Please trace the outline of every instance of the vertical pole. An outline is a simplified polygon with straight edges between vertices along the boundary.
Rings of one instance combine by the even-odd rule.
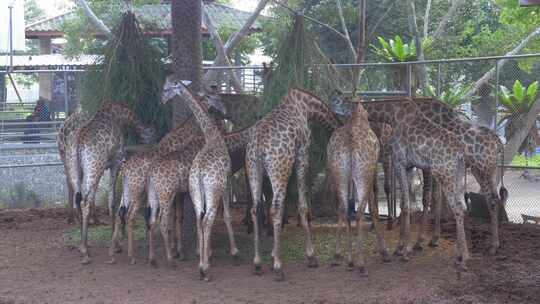
[[[64,102],[65,118],[67,118],[68,114],[68,105],[69,99],[68,84],[68,80],[67,73],[64,69],[63,75],[64,81]]]
[[[436,92],[437,96],[440,96],[441,92],[441,87],[440,89],[441,83],[441,64],[439,61],[437,71],[437,88]]]
[[[9,71],[12,71],[13,69],[13,25],[12,18],[13,4],[11,4],[8,6],[9,10],[9,42],[10,62],[10,66]]]
[[[497,121],[497,113],[499,93],[499,67],[498,65],[499,61],[497,60],[495,60],[495,73],[496,83],[495,88],[496,86],[495,97],[495,116],[491,124],[491,125],[494,130],[496,129]]]
[[[412,97],[412,67],[410,64],[406,64],[406,74],[407,72],[406,81],[407,95],[408,97]]]

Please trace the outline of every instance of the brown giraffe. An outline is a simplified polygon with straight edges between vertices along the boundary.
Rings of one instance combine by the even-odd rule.
[[[356,101],[351,118],[346,125],[336,130],[331,136],[327,149],[327,165],[330,178],[338,194],[338,226],[336,238],[335,265],[339,264],[341,260],[341,227],[347,222],[346,228],[348,248],[348,266],[351,270],[354,266],[351,233],[351,220],[357,210],[356,221],[358,237],[357,247],[358,253],[357,260],[359,272],[363,275],[367,275],[362,246],[362,222],[366,201],[369,202],[370,210],[375,210],[376,206],[373,184],[377,180],[373,179],[377,171],[377,162],[379,155],[379,142],[377,137],[370,127],[367,114],[360,103]],[[390,260],[386,247],[382,230],[378,222],[378,218],[374,214],[372,218],[377,236],[377,244],[384,261]],[[355,200],[349,200],[349,195],[356,189]]]
[[[123,182],[122,203],[116,215],[115,223],[121,223],[125,218],[126,212],[136,212],[137,208],[133,211],[129,211],[126,207],[131,205],[131,200],[134,200],[134,206],[140,206],[140,200],[146,189],[148,178],[152,164],[157,157],[169,154],[183,149],[199,136],[198,128],[193,116],[189,113],[184,113],[184,122],[179,125],[163,137],[156,146],[154,146],[148,151],[138,151],[128,156],[122,167],[124,178]],[[221,118],[226,116],[225,107],[218,98],[204,98],[205,105],[209,110],[216,122],[221,120]],[[114,230],[112,241],[109,254],[113,257],[108,263],[115,264],[114,253],[120,251],[118,236],[119,231]],[[133,239],[133,231],[134,217],[128,217],[128,239]],[[131,247],[128,247],[128,253],[133,251]],[[132,241],[127,242],[132,246]]]
[[[287,184],[294,165],[296,169],[299,201],[298,206],[301,221],[305,234],[305,250],[309,267],[315,267],[319,265],[313,250],[310,230],[307,218],[308,210],[306,176],[309,164],[309,147],[311,139],[311,133],[308,122],[313,119],[321,123],[332,132],[338,127],[339,123],[334,115],[330,110],[321,100],[310,93],[299,89],[292,89],[282,99],[279,105],[261,120],[256,123],[247,146],[246,157],[246,167],[254,204],[251,210],[254,230],[254,266],[255,274],[261,274],[261,260],[260,255],[257,210],[260,205],[263,175],[266,171],[271,183],[273,192],[271,215],[273,219],[274,239],[274,244],[272,252],[273,262],[273,269],[276,280],[283,280],[284,276],[280,256],[280,243],[281,221]]]
[[[205,137],[205,144],[197,154],[192,162],[189,174],[189,191],[194,206],[197,226],[199,258],[199,269],[202,280],[209,281],[211,277],[208,275],[211,231],[219,203],[225,191],[227,181],[231,171],[231,161],[226,144],[218,127],[209,117],[207,112],[201,102],[174,74],[166,78],[162,99],[162,103],[167,103],[173,96],[179,96],[183,98],[193,113]]]
[[[456,265],[459,271],[466,269],[466,261],[469,257],[465,236],[463,206],[461,202],[464,187],[463,183],[465,171],[465,154],[463,145],[453,133],[429,120],[419,109],[414,101],[407,99],[402,100],[372,101],[363,103],[364,107],[368,113],[369,119],[390,124],[392,128],[392,135],[389,143],[391,148],[399,182],[402,190],[400,242],[397,251],[407,260],[410,252],[409,243],[410,217],[410,202],[407,175],[413,167],[428,170],[440,183],[443,192],[446,197],[456,219],[458,255]]]
[[[169,210],[172,206],[172,199],[175,193],[188,194],[188,185],[189,173],[192,162],[202,146],[204,146],[205,141],[204,137],[200,137],[193,141],[185,150],[173,153],[156,159],[150,175],[150,179],[148,187],[149,206],[152,212],[150,220],[151,230],[158,221],[155,217],[157,214],[156,209],[159,208],[159,218],[160,226],[166,249],[166,256],[169,263],[173,264],[172,257],[181,255],[181,248],[176,247],[177,253],[174,252],[175,247],[173,242],[176,241],[176,245],[181,245],[181,217],[178,211],[181,206],[176,206],[177,210],[176,219],[176,239],[168,235],[174,214]],[[244,166],[245,154],[245,149],[249,136],[250,129],[248,128],[240,131],[224,135],[224,139],[227,146],[228,151],[231,156],[232,175]],[[238,260],[238,250],[234,238],[229,207],[229,199],[227,195],[223,195],[223,203],[224,219],[228,232],[230,243],[230,253],[234,260]],[[150,260],[151,262],[155,261],[154,257],[152,244],[149,244]]]
[[[462,118],[457,112],[438,100],[431,98],[416,98],[415,101],[420,111],[432,121],[437,124],[453,132],[458,139],[465,148],[465,159],[466,167],[471,169],[471,171],[480,186],[481,193],[487,197],[491,220],[491,242],[490,251],[493,255],[500,246],[498,228],[498,213],[504,205],[504,201],[507,197],[507,190],[503,187],[497,192],[495,181],[497,172],[498,153],[502,154],[503,145],[496,133],[491,129],[481,126],[474,125],[470,120]],[[440,217],[440,202],[440,198],[435,204],[438,211],[437,216]],[[439,227],[433,241],[431,242],[437,242],[440,232]],[[418,242],[421,246],[422,239],[419,238]],[[424,219],[423,224],[427,224]],[[439,185],[438,180],[436,185]]]
[[[65,155],[69,170],[69,178],[75,194],[75,204],[79,210],[81,218],[81,241],[80,250],[83,256],[83,264],[89,263],[90,259],[87,248],[88,215],[95,201],[95,196],[100,179],[107,167],[111,168],[110,197],[114,198],[116,176],[123,157],[124,138],[122,132],[125,127],[132,127],[146,144],[155,138],[155,130],[143,124],[126,105],[118,103],[106,103],[86,125],[76,130],[71,142],[66,143]],[[114,207],[109,202],[109,211],[114,215]]]
[[[81,127],[82,121],[83,119],[81,115],[80,111],[76,111],[67,117],[58,132],[57,139],[58,148],[61,161],[64,166],[64,170],[66,177],[66,184],[68,192],[68,202],[67,206],[68,210],[68,223],[74,223],[74,203],[73,199],[74,197],[73,188],[69,179],[69,169],[68,164],[66,161],[66,142],[71,141],[68,137],[72,137],[76,130]]]

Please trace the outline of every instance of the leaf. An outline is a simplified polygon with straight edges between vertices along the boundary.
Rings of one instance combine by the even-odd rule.
[[[529,102],[534,102],[534,101],[536,98],[538,87],[538,81],[534,81],[532,84],[531,83],[527,89],[527,94],[526,92],[527,97],[529,100]]]
[[[396,55],[396,59],[401,62],[402,62],[406,61],[407,57],[407,56],[403,42],[399,36],[396,36],[396,39],[393,48]]]
[[[519,80],[516,80],[513,87],[513,94],[518,102],[518,103],[522,103],[524,101],[525,97],[525,90],[523,86]]]

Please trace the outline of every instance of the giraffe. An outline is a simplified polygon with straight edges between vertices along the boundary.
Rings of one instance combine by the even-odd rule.
[[[69,178],[75,194],[75,204],[79,210],[81,218],[81,243],[79,248],[83,258],[82,263],[87,265],[91,261],[87,247],[88,216],[95,201],[95,196],[100,179],[107,167],[111,168],[111,173],[109,205],[109,213],[114,214],[114,207],[111,203],[115,195],[115,183],[120,164],[123,157],[123,149],[124,141],[122,132],[125,127],[132,127],[146,144],[155,138],[155,130],[143,124],[127,106],[123,104],[110,102],[105,104],[86,125],[76,130],[71,143],[66,143],[65,155],[69,170]]]
[[[463,145],[452,132],[436,124],[426,117],[419,109],[416,103],[410,99],[401,100],[371,101],[362,103],[368,114],[369,119],[390,124],[392,128],[392,133],[389,143],[390,144],[398,178],[402,191],[400,239],[397,252],[402,255],[404,260],[408,260],[408,256],[410,252],[409,243],[410,217],[410,203],[407,174],[413,166],[428,171],[440,182],[441,187],[456,220],[458,254],[456,264],[459,273],[466,269],[466,262],[469,257],[465,236],[463,206],[460,200],[462,196],[464,187],[463,183],[465,171],[465,153]]]
[[[173,238],[169,241],[169,227],[173,213],[169,210],[172,206],[172,198],[175,193],[185,194],[189,191],[188,184],[190,167],[196,155],[205,142],[204,136],[193,141],[185,150],[172,153],[162,157],[157,158],[151,172],[148,187],[148,192],[149,206],[152,212],[159,208],[159,219],[156,220],[157,212],[153,212],[149,221],[151,226],[150,230],[154,229],[156,223],[159,221],[162,235],[164,240],[166,256],[169,264],[174,265],[173,260],[173,256],[181,254],[181,249],[176,247],[178,253],[172,252],[175,248],[173,243],[175,240],[177,245],[181,244],[181,217],[179,213],[176,214],[176,240]],[[231,174],[234,174],[244,166],[245,153],[245,149],[250,129],[246,128],[247,129],[223,135],[229,153],[231,156]],[[229,206],[229,199],[227,195],[223,195],[223,201],[224,221],[227,228],[230,244],[230,251],[231,255],[236,262],[239,258],[237,246],[234,237]],[[149,243],[149,260],[154,263],[153,245]],[[178,212],[180,206],[176,206]],[[152,237],[148,238],[152,242]]]
[[[261,274],[261,262],[259,244],[259,229],[257,211],[260,205],[263,174],[265,170],[271,182],[273,193],[271,212],[273,219],[274,242],[272,251],[274,279],[278,281],[285,280],[280,255],[280,243],[281,221],[287,184],[294,165],[296,169],[299,201],[298,209],[305,234],[305,252],[309,267],[318,267],[318,262],[313,250],[309,225],[307,219],[308,210],[306,176],[309,163],[309,146],[311,138],[311,132],[309,126],[309,120],[315,119],[332,132],[338,127],[339,123],[337,119],[327,106],[318,98],[304,90],[293,88],[282,99],[279,105],[263,118],[256,123],[250,137],[246,151],[246,168],[254,204],[251,210],[254,232],[254,274]]]
[[[379,156],[379,142],[377,137],[370,127],[367,114],[358,100],[353,109],[351,118],[346,125],[336,130],[331,137],[327,149],[327,170],[338,195],[338,226],[336,238],[336,248],[334,258],[334,265],[338,265],[341,260],[341,228],[347,220],[346,230],[348,247],[348,266],[350,270],[354,268],[351,234],[351,217],[357,210],[356,222],[358,233],[357,255],[358,270],[361,275],[367,275],[362,247],[362,221],[365,208],[365,202],[369,200],[370,210],[375,210],[376,206],[373,184],[377,180],[373,179],[377,171],[377,160]],[[372,217],[377,237],[377,244],[384,261],[390,261],[386,247],[383,234],[376,215],[372,213]],[[356,189],[355,197],[358,201],[349,201],[349,194]]]
[[[68,192],[68,202],[67,206],[68,210],[68,223],[70,224],[74,222],[73,195],[74,197],[73,189],[72,185],[69,179],[69,169],[68,164],[66,160],[66,143],[71,140],[67,138],[73,135],[80,126],[83,119],[81,115],[80,111],[76,111],[68,116],[65,120],[58,132],[57,138],[57,142],[59,153],[60,159],[63,164],[66,177],[66,184]]]
[[[128,158],[121,167],[124,175],[122,201],[114,222],[119,224],[124,221],[126,213],[135,214],[141,204],[139,201],[146,189],[149,173],[156,158],[178,151],[182,150],[199,137],[193,116],[188,113],[184,113],[184,121],[178,126],[164,136],[157,145],[152,147],[149,151],[138,151],[128,156]],[[221,120],[226,117],[229,110],[222,101],[222,99],[215,96],[209,97],[208,93],[202,100],[214,120],[221,126]],[[113,264],[116,262],[114,258],[114,253],[121,251],[119,244],[119,231],[114,230],[113,233],[112,243],[109,249],[109,255],[113,257],[108,263]],[[134,216],[128,216],[128,240],[132,240],[133,236],[133,232]],[[128,241],[128,253],[133,252],[132,241]],[[134,211],[126,207],[131,205],[131,200],[134,201],[133,205],[137,206]]]
[[[474,125],[470,120],[462,118],[457,112],[441,102],[433,98],[414,98],[415,102],[422,113],[435,123],[453,132],[460,142],[465,148],[465,160],[466,168],[470,168],[473,175],[480,186],[480,190],[487,198],[491,221],[491,238],[490,253],[495,254],[500,245],[498,227],[498,213],[507,198],[507,190],[502,186],[498,193],[495,182],[497,171],[498,154],[503,155],[502,151],[503,147],[502,143],[496,133],[491,129],[481,126]],[[440,235],[440,222],[438,228],[431,243],[436,244]],[[440,197],[436,203],[437,216],[440,217]],[[416,245],[421,246],[422,241],[421,234]],[[424,220],[422,222],[426,224]]]
[[[189,174],[189,192],[194,205],[197,227],[199,258],[199,271],[202,280],[209,281],[209,261],[211,230],[217,210],[218,204],[224,193],[231,170],[231,161],[226,145],[219,128],[209,117],[201,102],[174,74],[166,78],[162,99],[162,103],[167,103],[173,96],[181,96],[190,108],[202,131],[205,138],[205,143],[192,162]]]

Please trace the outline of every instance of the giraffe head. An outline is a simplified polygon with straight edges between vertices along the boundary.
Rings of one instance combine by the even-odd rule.
[[[163,89],[162,97],[161,102],[164,104],[168,102],[176,96],[185,96],[192,93],[188,88],[192,81],[183,80],[179,79],[175,74],[170,74],[166,79]],[[221,118],[225,118],[227,113],[226,114],[226,109],[220,98],[218,94],[208,94],[198,97],[205,102],[208,107],[208,112],[211,114]]]
[[[332,111],[338,115],[343,116],[350,116],[352,113],[352,107],[351,103],[346,100],[345,97],[341,91],[337,89],[335,89],[332,93],[330,97],[330,107]]]

